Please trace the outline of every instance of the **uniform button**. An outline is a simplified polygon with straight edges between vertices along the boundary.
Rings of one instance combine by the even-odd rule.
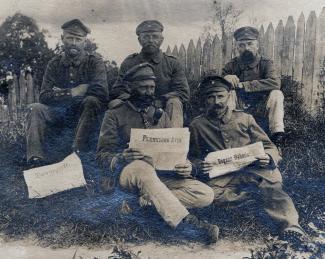
[[[71,78],[73,75],[73,73],[70,73]]]
[[[229,139],[225,139],[225,142],[228,143],[229,141]]]
[[[71,79],[70,83],[74,83],[73,79],[72,81]]]

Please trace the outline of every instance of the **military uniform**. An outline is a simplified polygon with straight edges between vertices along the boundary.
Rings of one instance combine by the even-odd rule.
[[[183,67],[176,57],[169,55],[160,51],[153,55],[148,55],[142,52],[136,53],[129,56],[123,61],[120,67],[118,78],[111,92],[111,98],[128,99],[129,89],[123,82],[123,77],[126,71],[138,64],[148,62],[153,66],[156,79],[156,90],[155,94],[157,97],[164,96],[167,100],[166,106],[165,110],[172,122],[172,127],[183,127],[183,104],[189,101],[190,91]],[[137,26],[137,32],[138,36],[142,32],[153,30],[158,31],[162,31],[162,25],[152,21],[146,21]]]
[[[243,109],[254,115],[255,118],[268,118],[269,125],[269,129],[272,134],[279,132],[284,132],[284,122],[283,124],[284,110],[283,103],[284,97],[281,89],[281,83],[278,75],[276,75],[272,60],[269,59],[258,54],[253,61],[247,64],[239,57],[235,57],[228,63],[225,66],[222,73],[223,76],[230,75],[236,75],[239,79],[243,87],[242,89],[236,89],[237,99],[237,106],[239,109]],[[249,39],[256,40],[258,36],[258,32],[255,28],[249,27],[242,27],[236,31],[234,35],[236,40],[240,40]]]
[[[120,155],[129,144],[131,128],[166,128],[170,127],[170,122],[168,117],[164,111],[157,122],[154,117],[156,107],[150,106],[141,110],[128,100],[113,109],[106,111],[102,125],[97,150],[97,159],[101,167],[113,173],[118,175],[119,183],[121,187],[129,191],[138,191],[141,196],[146,196],[151,203],[156,207],[157,211],[170,226],[175,227],[190,213],[186,208],[203,207],[208,205],[212,202],[213,194],[212,189],[202,183],[191,178],[182,178],[171,172],[162,175],[153,168],[151,159],[147,157],[128,163],[120,159]],[[142,79],[144,77],[139,75]]]
[[[64,53],[56,56],[48,63],[42,83],[40,95],[40,103],[31,104],[28,109],[26,137],[27,143],[27,160],[36,157],[45,159],[43,146],[46,141],[46,134],[50,128],[56,127],[69,126],[73,125],[73,122],[77,121],[75,137],[72,149],[83,150],[87,149],[89,136],[97,122],[97,117],[103,110],[108,97],[107,86],[106,69],[103,61],[98,55],[82,52],[79,56],[72,60]],[[66,30],[70,33],[78,33],[82,35],[86,34],[79,20],[73,20],[62,26]],[[71,89],[82,84],[87,84],[88,86],[86,93],[83,97],[72,97],[71,93]]]
[[[240,189],[251,185],[260,192],[262,200],[262,205],[269,216],[279,223],[283,229],[292,226],[299,226],[298,221],[298,214],[290,197],[282,190],[282,178],[280,172],[276,166],[281,158],[276,147],[270,140],[263,130],[259,127],[251,115],[239,110],[232,110],[228,108],[223,116],[219,120],[207,113],[198,117],[193,120],[190,126],[191,137],[190,138],[190,160],[197,165],[195,172],[199,173],[199,167],[198,162],[204,160],[208,153],[221,150],[241,147],[261,141],[263,144],[266,154],[270,156],[271,162],[268,168],[263,168],[253,165],[246,167],[242,170],[212,179],[205,180],[209,186],[213,188],[215,195],[215,200],[216,204],[221,204],[227,202],[231,202],[240,201],[248,197],[250,194]]]

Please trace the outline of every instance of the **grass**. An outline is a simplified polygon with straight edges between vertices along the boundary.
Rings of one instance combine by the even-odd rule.
[[[156,241],[169,244],[174,243],[184,243],[191,241],[205,242],[204,234],[180,224],[178,231],[171,230],[162,220],[153,208],[139,208],[135,196],[122,192],[117,188],[110,193],[104,193],[98,188],[101,172],[96,167],[92,156],[82,159],[88,184],[86,188],[80,188],[61,193],[39,200],[27,200],[27,192],[22,173],[25,168],[24,159],[24,121],[18,122],[0,126],[0,231],[5,238],[24,238],[30,236],[35,237],[40,244],[45,246],[64,247],[75,245],[98,246],[109,243]],[[284,157],[280,167],[284,180],[285,189],[293,199],[301,217],[302,226],[311,234],[315,234],[309,226],[312,222],[318,229],[325,229],[324,206],[323,197],[325,192],[325,161],[324,157],[325,141],[323,134],[325,123],[324,115],[318,118],[311,118],[303,111],[301,101],[293,90],[297,86],[289,79],[284,77],[283,81],[286,100],[286,115],[285,122],[288,135],[283,151]],[[263,238],[268,238],[276,233],[276,228],[260,210],[258,204],[254,203],[237,208],[226,207],[222,208],[211,207],[194,211],[202,217],[221,226],[221,234],[222,238],[235,241],[240,240],[252,241]],[[125,200],[133,213],[126,213],[121,207]]]

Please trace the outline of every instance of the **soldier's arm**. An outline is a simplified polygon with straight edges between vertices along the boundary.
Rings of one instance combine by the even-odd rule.
[[[57,79],[58,78],[57,71],[55,61],[51,60],[48,64],[45,73],[43,77],[39,99],[41,103],[49,105],[58,103],[71,99],[71,94],[70,89],[62,89],[56,84],[58,84]]]
[[[242,82],[245,92],[255,92],[266,91],[277,90],[281,88],[281,84],[280,79],[276,74],[276,72],[274,68],[273,63],[271,60],[262,60],[262,65],[260,69],[262,69],[263,79],[250,81]]]
[[[172,97],[178,97],[184,103],[188,101],[190,96],[190,91],[184,69],[181,63],[175,58],[171,58],[172,72],[172,79],[170,83],[170,84],[172,91],[164,95],[167,99],[171,98]]]
[[[116,156],[121,152],[121,148],[119,146],[119,139],[117,119],[114,115],[114,110],[108,110],[105,114],[101,127],[97,147],[96,159],[100,167],[113,171],[117,161]]]
[[[266,155],[267,153],[271,158],[275,166],[277,166],[279,161],[281,161],[281,157],[276,146],[273,144],[267,135],[256,122],[252,115],[248,115],[248,127],[249,133],[252,143],[255,143],[261,141],[263,144],[265,151]]]
[[[89,66],[90,70],[89,72],[90,76],[89,86],[86,93],[86,96],[94,96],[96,97],[103,102],[106,102],[108,99],[108,94],[107,73],[105,65],[102,59],[102,58],[95,56],[91,56],[91,61]]]
[[[114,84],[110,93],[110,100],[118,98],[119,99],[127,99],[129,96],[129,92],[125,85],[123,83],[123,78],[129,67],[127,64],[127,60],[124,60],[121,65],[119,69],[118,75],[116,80]]]

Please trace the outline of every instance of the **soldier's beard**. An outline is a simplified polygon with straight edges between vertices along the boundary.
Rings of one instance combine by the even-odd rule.
[[[65,52],[69,57],[74,58],[78,56],[81,52],[82,51],[81,48],[74,46],[66,46],[65,48]]]
[[[246,50],[241,54],[241,58],[243,62],[244,61],[246,63],[253,62],[255,60],[255,56],[253,52]]]
[[[154,54],[158,52],[159,51],[159,47],[158,47],[155,45],[146,45],[144,46],[143,46],[142,50],[145,54],[149,54],[150,56],[150,54]]]
[[[139,108],[144,108],[148,107],[152,104],[154,100],[154,96],[152,95],[141,95],[135,92],[133,93],[132,93],[130,98],[129,99],[131,102]]]

